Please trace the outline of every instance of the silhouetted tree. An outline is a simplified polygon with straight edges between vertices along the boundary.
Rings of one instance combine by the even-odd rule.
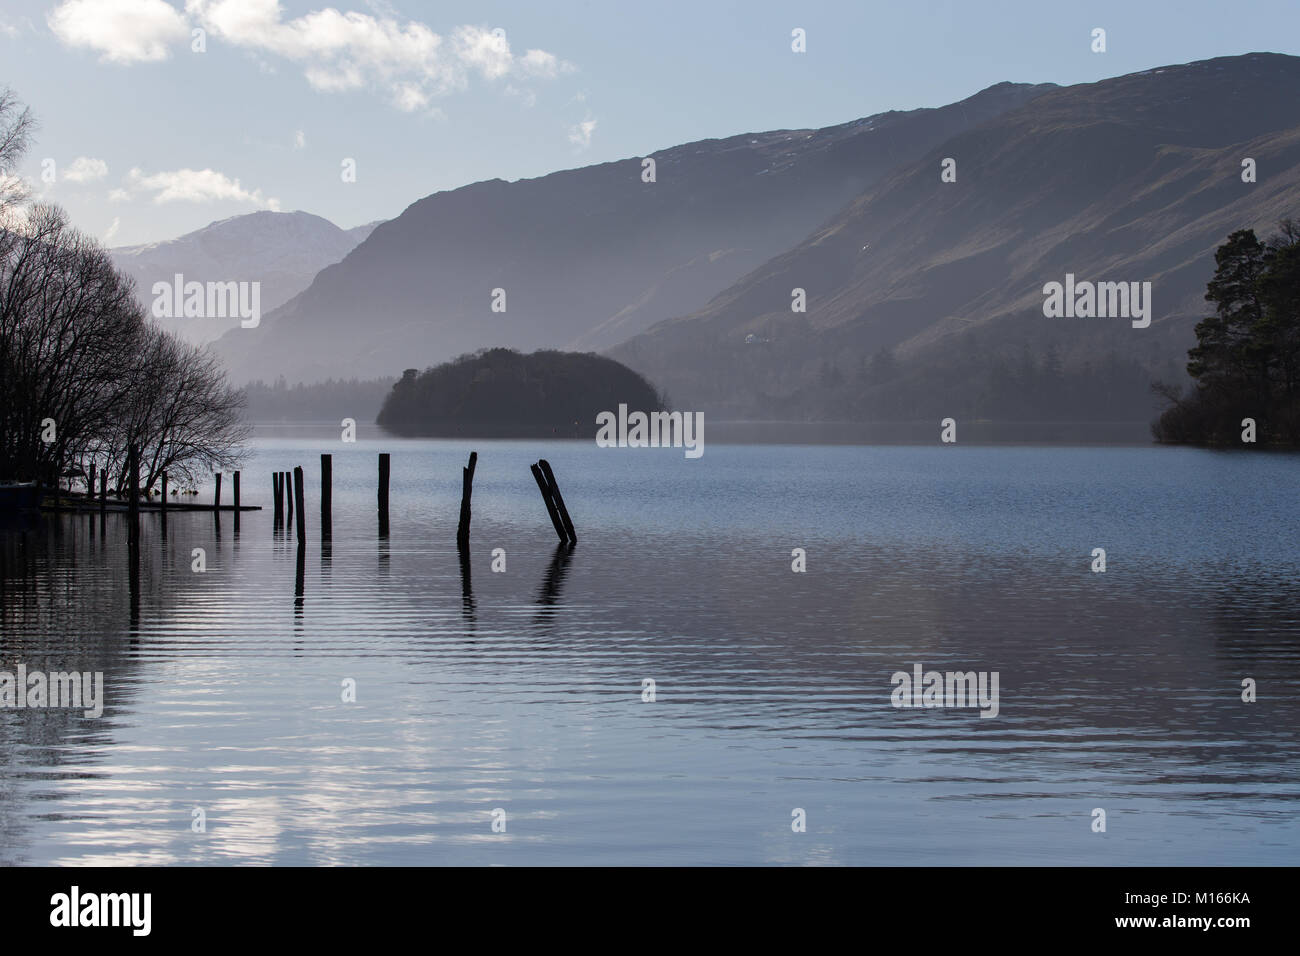
[[[1155,389],[1170,405],[1153,427],[1154,436],[1161,441],[1212,443],[1238,443],[1243,418],[1253,418],[1257,424],[1257,441],[1300,443],[1300,226],[1285,219],[1278,234],[1262,243],[1251,229],[1234,231],[1215,253],[1216,272],[1207,285],[1206,299],[1215,304],[1215,313],[1196,325],[1197,345],[1189,350],[1188,372],[1196,382],[1189,395],[1169,384],[1156,384]]]
[[[71,466],[86,466],[93,457],[126,485],[122,474],[129,444],[139,446],[146,489],[163,467],[188,478],[195,469],[234,464],[246,431],[240,419],[241,393],[230,388],[216,359],[148,323],[130,279],[116,271],[110,256],[96,241],[72,229],[63,210],[47,204],[20,209],[12,202],[0,210],[0,477],[51,480]],[[25,143],[31,117],[5,93],[0,94],[0,178],[10,176]]]
[[[630,411],[662,411],[661,397],[647,380],[614,360],[591,353],[567,353],[545,349],[525,356],[511,349],[494,348],[463,356],[417,375],[410,369],[393,387],[376,419],[379,425],[397,433],[420,435],[532,436],[592,437],[596,432],[595,417],[601,411],[616,412],[619,404],[626,404]]]

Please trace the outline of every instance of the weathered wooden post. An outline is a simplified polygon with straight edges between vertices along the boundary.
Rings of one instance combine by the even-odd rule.
[[[213,510],[218,512],[220,508],[220,503],[222,479],[222,473],[216,473],[215,478],[215,492]]]
[[[100,510],[104,513],[106,506],[108,472],[106,467],[100,474]]]
[[[304,606],[305,582],[305,546],[300,538],[296,552],[295,595],[295,617],[300,617]]]
[[[282,480],[285,486],[286,504],[286,521],[289,526],[293,526],[294,508],[294,491],[291,473],[285,471],[282,475]]]
[[[548,483],[538,464],[532,464],[530,468],[538,486],[557,535],[561,543],[566,543],[568,539],[567,535],[552,499]]]
[[[96,463],[92,460],[90,463],[90,468],[87,486],[87,500],[93,501],[95,494],[96,470]]]
[[[236,470],[233,474],[233,494],[234,516],[234,527],[236,532],[239,532],[240,522],[240,472]]]
[[[167,511],[168,479],[168,475],[166,471],[161,472],[161,512],[164,519]]]
[[[547,482],[552,500],[561,519],[564,530],[571,544],[576,544],[577,538],[575,529],[569,515],[551,467],[546,459],[541,459],[538,464]]]
[[[321,527],[320,534],[322,543],[331,540],[332,536],[332,454],[321,454]]]
[[[294,494],[298,516],[297,531],[297,539],[300,547],[305,544],[305,526],[304,487],[304,474],[301,466],[296,466],[293,471],[294,485]]]
[[[477,452],[471,452],[467,467],[463,468],[463,475],[462,498],[457,533],[457,543],[458,549],[463,550],[468,549],[471,513],[471,501],[473,477],[476,468]]]
[[[379,470],[378,491],[378,511],[379,533],[380,537],[387,537],[389,532],[389,495],[390,457],[389,453],[380,453],[378,466]]]
[[[139,506],[138,451],[135,445],[130,445],[128,453],[128,525],[128,542],[130,548],[138,548],[139,542]]]
[[[273,525],[277,527],[283,523],[283,492],[281,476],[280,472],[273,472],[272,476],[273,484]]]

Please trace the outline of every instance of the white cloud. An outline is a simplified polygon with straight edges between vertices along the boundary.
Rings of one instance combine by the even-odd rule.
[[[2,19],[0,19],[0,35],[11,37],[16,37],[18,34],[18,28]]]
[[[592,135],[597,125],[597,120],[588,115],[588,118],[569,128],[568,140],[582,151],[590,147]]]
[[[163,0],[66,0],[47,15],[49,28],[67,46],[88,48],[100,52],[102,60],[122,64],[165,60],[170,56],[170,46],[189,38],[189,26],[184,14]]]
[[[115,188],[108,194],[108,201],[113,203],[128,202],[131,200],[131,195],[126,189],[120,188]]]
[[[86,157],[78,157],[66,168],[63,174],[63,179],[77,183],[97,181],[107,176],[109,170],[106,162],[101,159]]]
[[[47,18],[52,31],[67,45],[98,50],[104,59],[122,64],[167,59],[172,48],[188,40],[191,25],[203,26],[211,38],[245,50],[282,58],[298,65],[312,88],[325,93],[369,89],[381,91],[397,109],[408,112],[428,109],[430,100],[466,88],[474,76],[493,81],[505,78],[550,79],[576,68],[545,50],[530,49],[520,55],[513,53],[503,30],[471,25],[457,26],[445,37],[419,21],[401,21],[387,3],[370,3],[373,14],[325,7],[288,20],[279,0],[186,0],[184,12],[161,0],[64,0]],[[260,69],[272,68],[262,60]]]
[[[552,54],[539,49],[529,49],[519,60],[519,68],[522,73],[530,76],[549,79],[563,73],[573,72],[575,68],[570,63],[560,60]]]
[[[153,193],[152,201],[156,204],[172,202],[191,202],[202,203],[218,201],[229,201],[252,204],[262,208],[279,211],[279,203],[277,199],[263,197],[261,190],[250,191],[243,188],[238,180],[211,169],[198,170],[184,169],[147,174],[137,168],[129,171],[128,182],[131,193]]]

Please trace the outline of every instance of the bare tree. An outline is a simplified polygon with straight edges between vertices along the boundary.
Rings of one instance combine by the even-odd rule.
[[[54,480],[68,467],[96,462],[116,474],[119,491],[126,486],[125,466],[129,447],[139,448],[144,489],[149,489],[165,468],[191,481],[199,471],[236,465],[249,430],[242,422],[243,393],[230,387],[217,360],[209,352],[186,345],[149,322],[136,299],[132,281],[117,271],[103,246],[71,227],[63,210],[39,203],[15,215],[16,193],[0,194],[0,476]],[[0,92],[0,176],[8,182],[34,125],[9,92]]]
[[[21,105],[12,91],[6,88],[0,88],[0,214],[26,199],[27,192],[15,173],[19,163],[26,152],[31,136],[35,129],[35,121],[29,109]],[[5,223],[0,219],[0,230],[5,229]]]

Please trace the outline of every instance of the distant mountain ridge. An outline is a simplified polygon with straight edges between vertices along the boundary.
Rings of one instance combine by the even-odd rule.
[[[110,249],[114,262],[136,281],[138,299],[148,309],[153,302],[152,287],[157,281],[173,282],[176,273],[184,275],[187,282],[260,281],[262,312],[271,311],[305,289],[322,268],[343,258],[372,232],[378,221],[345,230],[323,218],[309,213],[258,211],[221,220],[175,239]],[[188,340],[202,344],[239,325],[237,318],[193,318],[162,320]]]
[[[949,137],[1055,87],[1004,83],[943,108],[884,113],[820,130],[785,130],[695,142],[655,152],[655,182],[643,182],[640,156],[510,183],[492,180],[430,195],[379,227],[341,262],[322,270],[309,287],[269,317],[258,330],[234,329],[216,344],[237,379],[311,381],[333,376],[376,376],[413,364],[428,365],[483,347],[594,349],[610,347],[665,318],[693,310],[755,267],[793,245],[899,163],[915,159]],[[492,312],[493,289],[505,290],[505,312]]]
[[[1204,288],[1214,269],[1214,249],[1236,228],[1253,227],[1266,236],[1281,218],[1300,213],[1300,57],[1248,53],[1055,89],[960,133],[894,170],[803,241],[759,267],[693,314],[665,321],[609,352],[650,378],[678,403],[728,416],[911,419],[946,415],[1034,417],[1045,413],[1047,392],[1070,381],[1084,393],[1076,407],[1060,395],[1061,415],[1149,416],[1151,377],[1181,378],[1196,321],[1207,313]],[[1149,329],[1135,329],[1125,320],[1044,318],[1043,285],[1069,274],[1085,280],[1152,281],[1155,316]],[[791,288],[807,289],[807,314],[791,313]],[[941,160],[956,159],[957,182],[941,182]],[[1257,164],[1258,182],[1242,182],[1243,159]],[[1123,392],[1125,400],[1107,408],[1107,392]]]

